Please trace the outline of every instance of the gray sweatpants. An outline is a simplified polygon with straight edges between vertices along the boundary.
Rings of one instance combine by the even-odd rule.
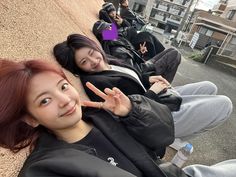
[[[176,138],[181,138],[182,140],[186,140],[195,136],[201,133],[209,130],[221,124],[228,119],[231,113],[233,108],[231,100],[227,97],[222,95],[216,95],[217,91],[216,85],[208,81],[202,81],[204,82],[199,82],[176,87],[175,88],[180,94],[182,97],[182,104],[179,111],[172,113],[174,119],[175,127],[175,134]]]
[[[211,166],[201,165],[194,165],[188,166],[182,169],[186,172],[185,173],[192,177],[235,177],[236,175],[236,159],[231,159],[233,160],[229,160],[221,162],[217,164]]]

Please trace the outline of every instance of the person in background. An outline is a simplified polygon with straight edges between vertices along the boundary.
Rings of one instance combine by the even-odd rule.
[[[109,2],[113,4],[116,9],[120,8],[119,7],[119,1],[117,0],[104,0],[104,2]]]
[[[111,24],[103,21],[97,21],[93,26],[92,31],[99,41],[105,53],[113,56],[119,60],[128,64],[136,69],[143,74],[148,72],[154,75],[160,75],[165,78],[168,82],[172,82],[177,71],[179,65],[181,61],[181,56],[179,52],[173,48],[168,49],[163,51],[151,58],[146,61],[143,57],[146,53],[151,52],[147,50],[145,41],[144,44],[140,44],[139,50],[136,50],[132,44],[124,37],[120,36],[116,39],[112,40],[103,40],[102,35],[102,30],[108,30],[111,28]]]
[[[102,5],[102,8],[99,12],[99,19],[102,20],[103,20],[109,23],[115,23],[119,31],[120,29],[121,33],[126,27],[130,27],[131,26],[129,22],[126,20],[120,17],[121,16],[117,14],[115,6],[111,3],[107,2]]]
[[[132,68],[120,63],[108,59],[104,52],[98,44],[85,36],[78,34],[72,34],[67,37],[67,40],[54,46],[53,53],[56,59],[60,65],[74,74],[80,76],[83,86],[88,80],[101,90],[108,88],[117,87],[124,93],[127,95],[136,94],[144,95],[149,98],[158,101],[158,94],[164,89],[170,86],[170,83],[160,76],[155,75],[151,76],[147,74],[142,75]],[[172,112],[175,125],[175,134],[176,140],[172,147],[179,150],[182,146],[187,143],[182,140],[187,140],[216,127],[224,122],[229,118],[233,108],[231,100],[227,97],[222,95],[217,95],[217,89],[216,85],[208,81],[204,81],[202,82],[192,83],[172,88],[181,96],[182,100],[179,110]],[[87,94],[92,101],[101,101],[101,99],[85,87],[84,87]]]
[[[135,50],[140,51],[145,51],[142,53],[142,57],[144,60],[148,60],[152,58],[156,55],[165,50],[165,48],[159,40],[152,34],[146,31],[140,32],[138,33],[137,29],[133,26],[131,26],[129,22],[125,19],[121,18],[118,14],[117,16],[116,10],[113,4],[111,3],[106,3],[102,5],[104,6],[103,7],[99,12],[99,19],[104,21],[108,23],[115,23],[118,29],[118,36],[120,36],[126,38],[134,46]]]
[[[129,1],[127,0],[121,0],[119,1],[120,7],[120,15],[122,18],[127,20],[131,25],[132,26],[134,26],[137,30],[141,30],[143,26],[147,25],[146,24],[144,20],[142,19],[129,8]]]

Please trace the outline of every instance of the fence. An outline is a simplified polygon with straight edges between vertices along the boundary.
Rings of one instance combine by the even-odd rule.
[[[224,40],[217,53],[217,55],[219,55],[229,57],[235,60],[236,60],[236,33],[230,33],[232,34],[228,34]]]

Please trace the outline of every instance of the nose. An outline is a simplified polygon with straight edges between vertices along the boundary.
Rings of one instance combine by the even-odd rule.
[[[98,62],[98,59],[97,59],[93,57],[89,57],[90,62],[91,66],[92,67],[96,66]]]
[[[59,103],[59,107],[63,108],[63,107],[67,106],[70,102],[71,101],[70,97],[66,94],[62,92],[60,93],[58,93],[57,96]]]

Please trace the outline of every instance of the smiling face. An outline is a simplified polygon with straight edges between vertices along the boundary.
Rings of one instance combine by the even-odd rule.
[[[75,62],[78,67],[82,70],[89,73],[98,72],[99,72],[110,69],[109,68],[109,66],[106,62],[105,64],[103,57],[101,53],[91,48],[87,47],[82,47],[84,48],[77,49],[75,53]]]
[[[40,124],[49,129],[55,132],[72,128],[80,121],[82,117],[81,106],[78,93],[73,86],[68,83],[68,81],[58,74],[51,72],[46,72],[40,73],[33,76],[29,84],[28,92],[26,102],[27,100],[27,109],[30,114],[33,118],[27,122],[32,125],[31,126],[35,127]]]

